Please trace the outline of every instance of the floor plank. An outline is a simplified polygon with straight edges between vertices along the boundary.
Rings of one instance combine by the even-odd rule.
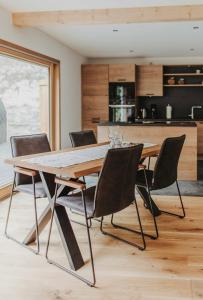
[[[137,300],[196,300],[203,299],[203,197],[183,197],[187,215],[184,220],[166,215],[161,216],[157,218],[160,231],[160,238],[156,241],[147,239],[147,250],[142,252],[133,247],[112,239],[101,234],[99,230],[99,223],[94,221],[91,231],[97,279],[97,288],[91,288],[46,262],[44,254],[47,237],[47,227],[40,237],[41,245],[41,255],[37,256],[4,237],[3,232],[8,201],[0,202],[0,264],[1,268],[0,277],[0,299],[5,300],[50,300],[103,299],[112,300],[116,299]],[[22,239],[27,233],[34,219],[32,202],[28,195],[16,194],[11,219],[10,232]],[[85,227],[73,224],[74,229],[85,260],[86,264],[79,272],[86,276],[90,276],[89,269],[90,265],[89,260]],[[50,256],[66,265],[66,260],[55,225],[51,241]],[[115,221],[119,223],[133,228],[137,226],[135,210],[132,204],[129,208],[117,215]],[[155,196],[156,201],[162,208],[178,212],[177,196]],[[148,211],[144,209],[141,201],[139,199],[139,206],[145,231],[153,233],[153,223]],[[109,223],[109,218],[105,218],[105,229],[124,236],[130,240],[139,242],[139,237],[135,236],[128,232],[122,232],[117,229],[112,229]],[[38,202],[39,212],[47,205],[47,199],[40,199]],[[72,215],[78,220],[82,220],[80,216]]]

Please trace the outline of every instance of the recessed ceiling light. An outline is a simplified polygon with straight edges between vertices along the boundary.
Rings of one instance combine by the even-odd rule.
[[[130,53],[133,53],[135,51],[133,50],[129,50]]]
[[[113,32],[118,32],[120,30],[117,29],[113,29]]]
[[[195,49],[194,48],[190,48],[190,51],[194,51]]]
[[[193,30],[198,30],[199,28],[199,26],[193,26]]]

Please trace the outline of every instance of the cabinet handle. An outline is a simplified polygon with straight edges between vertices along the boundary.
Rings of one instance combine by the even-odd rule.
[[[118,79],[119,82],[122,82],[127,80],[124,78]]]
[[[147,93],[146,96],[154,96],[154,94],[152,93]]]
[[[92,123],[99,123],[100,121],[100,117],[96,117],[92,118]]]

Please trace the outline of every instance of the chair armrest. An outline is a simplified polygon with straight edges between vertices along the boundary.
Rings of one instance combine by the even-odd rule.
[[[14,167],[14,171],[18,173],[19,173],[29,176],[33,177],[38,175],[38,172],[34,170],[24,168],[18,167]]]
[[[71,187],[77,189],[84,190],[86,187],[85,183],[81,181],[77,180],[79,181],[74,181],[70,179],[63,179],[56,177],[55,179],[55,183],[66,186]]]
[[[139,164],[138,169],[146,169],[146,166],[143,164]]]

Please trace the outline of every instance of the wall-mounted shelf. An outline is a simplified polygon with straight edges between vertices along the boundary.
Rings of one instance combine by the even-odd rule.
[[[187,76],[203,76],[203,73],[165,73],[164,76],[184,76],[182,77]]]
[[[179,84],[169,85],[165,84],[164,87],[203,87],[203,84]]]
[[[135,107],[135,104],[131,105],[131,104],[122,105],[121,103],[121,105],[117,104],[112,104],[110,105],[109,106],[109,107],[114,108],[130,108]]]

